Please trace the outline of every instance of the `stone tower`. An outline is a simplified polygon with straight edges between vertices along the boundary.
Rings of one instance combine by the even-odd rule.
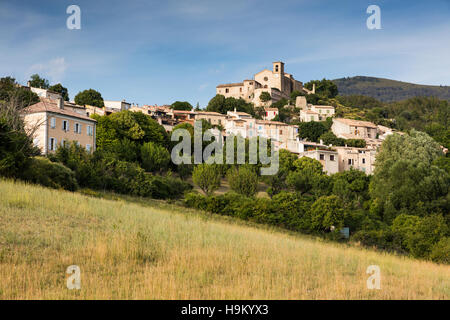
[[[273,62],[273,72],[274,74],[278,74],[283,75],[284,73],[284,63],[280,61],[276,61],[278,62]]]

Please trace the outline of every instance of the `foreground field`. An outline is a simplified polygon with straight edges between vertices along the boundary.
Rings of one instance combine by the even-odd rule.
[[[155,202],[151,206],[131,203],[124,200],[105,200],[18,183],[0,180],[0,299],[7,299],[399,299],[450,299],[450,267],[376,252],[243,225],[238,222],[215,218],[179,207]],[[65,269],[70,265],[78,265],[81,269],[81,290],[67,290]],[[370,265],[378,265],[381,270],[381,290],[368,290],[366,268]]]

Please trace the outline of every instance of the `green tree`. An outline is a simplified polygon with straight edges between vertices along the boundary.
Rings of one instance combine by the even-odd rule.
[[[148,142],[143,144],[141,148],[141,152],[142,166],[146,171],[151,172],[163,171],[167,169],[170,163],[171,158],[169,152],[163,147],[159,145],[152,142]]]
[[[390,135],[383,143],[377,155],[374,174],[370,184],[370,195],[377,203],[385,221],[390,223],[398,214],[405,213],[425,216],[429,212],[445,212],[448,205],[447,197],[450,183],[449,176],[447,172],[432,164],[442,153],[437,143],[425,133],[412,131],[406,135]]]
[[[329,131],[327,131],[319,137],[319,141],[322,140],[325,145],[341,146],[345,145],[345,140],[341,138],[338,138],[333,132]]]
[[[29,83],[31,87],[46,89],[48,89],[50,85],[48,80],[40,77],[38,74],[32,74],[30,78]]]
[[[182,110],[189,111],[193,109],[193,107],[189,102],[185,101],[177,101],[173,103],[172,104],[171,106],[173,110]]]
[[[320,122],[316,122],[313,121],[309,122],[301,122],[298,124],[299,128],[299,137],[303,139],[308,139],[306,140],[317,142],[319,141],[319,137],[324,134],[327,130],[324,124]]]
[[[36,103],[40,101],[38,96],[33,92],[28,89],[24,88],[17,83],[13,77],[6,77],[0,78],[0,102],[6,103],[10,101],[19,106],[23,108]]]
[[[270,94],[271,93],[266,92],[262,92],[260,95],[259,99],[263,102],[267,102],[271,100],[272,100],[272,98]]]
[[[370,177],[363,172],[359,170],[350,169],[352,170],[337,173],[332,176],[332,181],[333,187],[332,192],[340,198],[344,203],[349,204],[353,203],[355,201],[361,206],[364,201],[369,199],[368,191],[369,187]]]
[[[311,225],[312,229],[318,231],[329,230],[334,226],[338,231],[343,227],[344,219],[344,211],[342,208],[342,204],[339,198],[334,195],[329,196],[324,196],[315,201],[311,208]]]
[[[69,98],[68,89],[62,86],[62,84],[58,83],[58,84],[50,86],[48,89],[53,92],[61,94],[62,98],[66,101],[69,101]]]
[[[33,146],[32,137],[34,128],[28,128],[31,130],[26,133],[21,111],[22,113],[23,106],[19,104],[14,100],[6,102],[0,102],[0,175],[8,177],[19,177],[22,172],[29,166],[31,156],[39,154],[39,150]]]
[[[254,116],[254,111],[253,104],[249,103],[242,99],[236,99],[232,97],[225,98],[223,95],[218,94],[210,100],[206,109],[207,111],[216,112],[223,114],[225,114],[229,111],[234,111],[234,110],[242,112],[246,112]]]
[[[237,193],[241,194],[248,197],[252,197],[256,194],[258,185],[258,177],[254,170],[246,166],[241,166],[238,168],[233,168],[228,171],[227,175],[227,179],[231,189]]]
[[[79,92],[74,98],[76,104],[84,106],[85,105],[90,105],[95,106],[100,108],[104,107],[104,101],[101,94],[97,91],[93,89],[90,89]]]
[[[322,164],[318,161],[314,159],[306,157],[301,157],[303,158],[298,159],[293,162],[294,171],[291,171],[288,175],[286,181],[287,185],[292,188],[296,191],[302,194],[308,193],[313,194],[327,194],[329,190],[329,177],[323,172],[323,168]]]
[[[272,175],[263,176],[265,183],[269,186],[268,193],[271,197],[279,193],[283,190],[287,188],[286,180],[288,175],[291,171],[295,170],[294,161],[299,158],[294,154],[285,149],[281,149],[279,152],[279,169],[276,174]]]
[[[316,94],[321,96],[325,98],[332,98],[336,97],[338,93],[338,89],[336,84],[333,81],[325,79],[319,80],[313,80],[306,83],[305,86],[307,89],[312,90],[313,86],[314,83],[315,85],[315,90]]]
[[[206,164],[198,164],[194,169],[192,175],[193,182],[207,195],[211,195],[214,191],[220,187],[221,176],[220,172],[217,167],[218,166]]]

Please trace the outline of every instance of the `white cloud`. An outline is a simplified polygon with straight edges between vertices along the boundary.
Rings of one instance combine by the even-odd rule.
[[[47,62],[35,64],[30,67],[30,73],[39,73],[44,76],[50,78],[50,83],[56,83],[61,82],[64,77],[65,72],[67,68],[67,63],[63,57],[59,57],[51,60]]]

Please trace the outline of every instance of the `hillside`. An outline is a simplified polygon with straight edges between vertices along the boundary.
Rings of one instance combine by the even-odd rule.
[[[418,96],[432,96],[444,100],[450,101],[450,86],[439,86],[421,85],[381,78],[359,76],[351,77],[336,79],[332,81],[338,86],[339,95],[363,95],[372,97],[384,102],[399,101]]]
[[[198,212],[156,201],[118,198],[110,200],[84,196],[80,194],[53,190],[31,185],[0,180],[0,299],[277,299],[450,299],[450,267],[314,239],[246,225],[239,221]],[[81,268],[81,290],[67,290],[65,269],[74,264]],[[370,265],[379,265],[381,269],[381,290],[368,290],[366,268]]]

